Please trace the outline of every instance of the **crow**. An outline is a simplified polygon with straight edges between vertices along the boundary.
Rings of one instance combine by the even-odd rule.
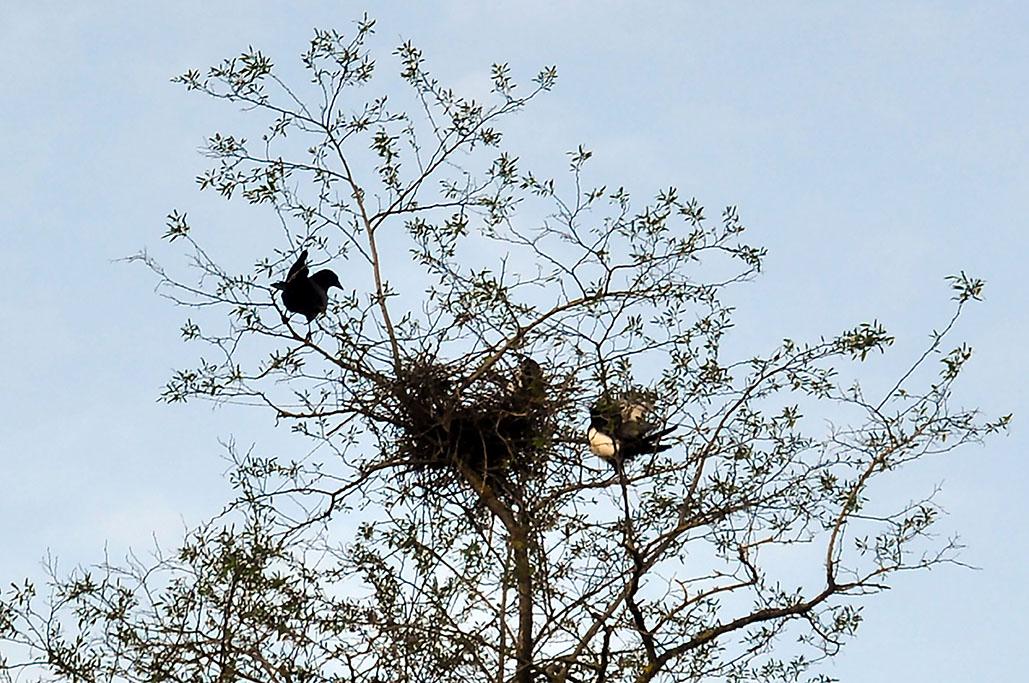
[[[326,311],[328,301],[328,289],[332,287],[342,288],[338,277],[332,270],[324,269],[309,277],[307,262],[308,252],[305,248],[290,269],[284,282],[275,282],[272,286],[280,291],[283,304],[289,312],[303,314],[309,323]]]
[[[507,387],[509,394],[520,399],[522,402],[529,403],[542,404],[545,400],[545,380],[543,370],[539,363],[530,357],[519,353],[519,363],[508,382]]]

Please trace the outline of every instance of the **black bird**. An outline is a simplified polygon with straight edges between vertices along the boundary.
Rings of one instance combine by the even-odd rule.
[[[506,385],[506,395],[499,406],[503,412],[500,425],[516,440],[531,441],[539,435],[546,421],[549,407],[547,396],[547,382],[542,368],[538,362],[523,354],[519,354],[519,362]]]
[[[590,426],[588,430],[589,445],[591,452],[603,459],[617,470],[621,463],[640,455],[659,453],[671,448],[671,444],[660,444],[660,439],[674,431],[678,426],[658,429],[656,425],[646,422],[643,417],[650,407],[643,403],[626,400],[617,401],[604,397],[590,408]]]
[[[545,380],[542,368],[537,361],[523,354],[519,354],[519,363],[507,385],[509,394],[523,404],[542,404],[545,400]]]
[[[308,251],[305,249],[290,269],[284,282],[273,283],[273,287],[280,290],[283,304],[288,311],[304,315],[309,323],[326,311],[328,301],[328,289],[334,286],[343,289],[337,276],[332,270],[324,269],[309,277],[307,262]]]

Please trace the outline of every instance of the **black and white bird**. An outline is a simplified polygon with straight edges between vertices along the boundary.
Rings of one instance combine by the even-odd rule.
[[[590,409],[590,425],[587,435],[591,452],[609,463],[613,468],[618,469],[620,464],[639,455],[660,453],[669,449],[672,445],[659,443],[661,439],[674,431],[677,425],[657,430],[657,425],[647,422],[644,418],[650,407],[643,402],[628,400],[615,400],[605,397],[597,401]]]
[[[273,283],[273,287],[280,290],[283,304],[288,311],[304,315],[309,323],[325,312],[328,304],[328,290],[332,287],[342,288],[338,277],[332,270],[326,269],[320,270],[310,277],[307,262],[308,251],[305,249],[289,270],[285,281]]]

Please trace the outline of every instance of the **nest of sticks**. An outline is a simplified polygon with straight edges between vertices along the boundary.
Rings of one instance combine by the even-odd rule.
[[[419,479],[422,485],[438,490],[448,489],[455,484],[487,485],[501,492],[515,476],[530,476],[542,470],[542,459],[553,439],[555,430],[554,407],[548,397],[547,379],[538,363],[525,356],[518,356],[513,364],[499,365],[470,381],[465,369],[423,357],[410,361],[397,379],[392,393],[398,404],[396,415],[400,432],[398,456]]]

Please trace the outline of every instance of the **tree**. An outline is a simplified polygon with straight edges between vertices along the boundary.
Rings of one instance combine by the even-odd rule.
[[[216,132],[207,143],[212,166],[197,178],[200,188],[270,208],[282,229],[274,258],[254,251],[258,239],[238,239],[238,252],[256,261],[247,273],[234,272],[211,258],[181,212],[170,213],[165,238],[186,247],[193,276],[176,276],[145,252],[133,257],[155,271],[165,296],[191,310],[181,336],[206,348],[206,360],[171,377],[162,399],[256,403],[328,455],[319,460],[269,458],[231,448],[236,496],[223,514],[193,532],[176,552],[53,575],[45,601],[31,582],[11,588],[0,604],[0,636],[8,646],[3,681],[26,669],[66,681],[528,681],[828,680],[814,665],[835,652],[860,624],[859,600],[883,589],[897,572],[956,561],[957,542],[929,535],[938,512],[932,493],[909,502],[872,501],[868,487],[914,460],[952,450],[1005,427],[1010,416],[990,420],[951,405],[952,388],[971,349],[943,346],[965,305],[980,298],[983,282],[963,274],[951,278],[956,313],[889,390],[870,396],[849,374],[874,351],[885,352],[894,339],[875,321],[809,343],[787,340],[766,354],[727,360],[721,342],[735,320],[723,292],[757,275],[765,252],[742,241],[745,229],[735,206],[711,223],[699,202],[669,187],[641,206],[621,186],[592,184],[585,147],[568,154],[569,174],[563,180],[525,170],[503,146],[501,123],[555,85],[556,69],[543,68],[526,91],[517,87],[507,64],[493,65],[490,101],[465,99],[436,81],[411,42],[395,49],[411,97],[407,107],[373,94],[372,21],[363,17],[352,36],[317,30],[301,60],[310,84],[290,86],[257,49],[173,80],[189,89],[244,108],[262,129],[259,139]],[[602,400],[631,400],[654,424],[677,425],[668,450],[609,465],[589,454],[584,434],[589,406]],[[306,327],[287,316],[273,287],[302,249],[339,269],[344,287],[325,314]],[[833,420],[827,431],[805,415]]]

